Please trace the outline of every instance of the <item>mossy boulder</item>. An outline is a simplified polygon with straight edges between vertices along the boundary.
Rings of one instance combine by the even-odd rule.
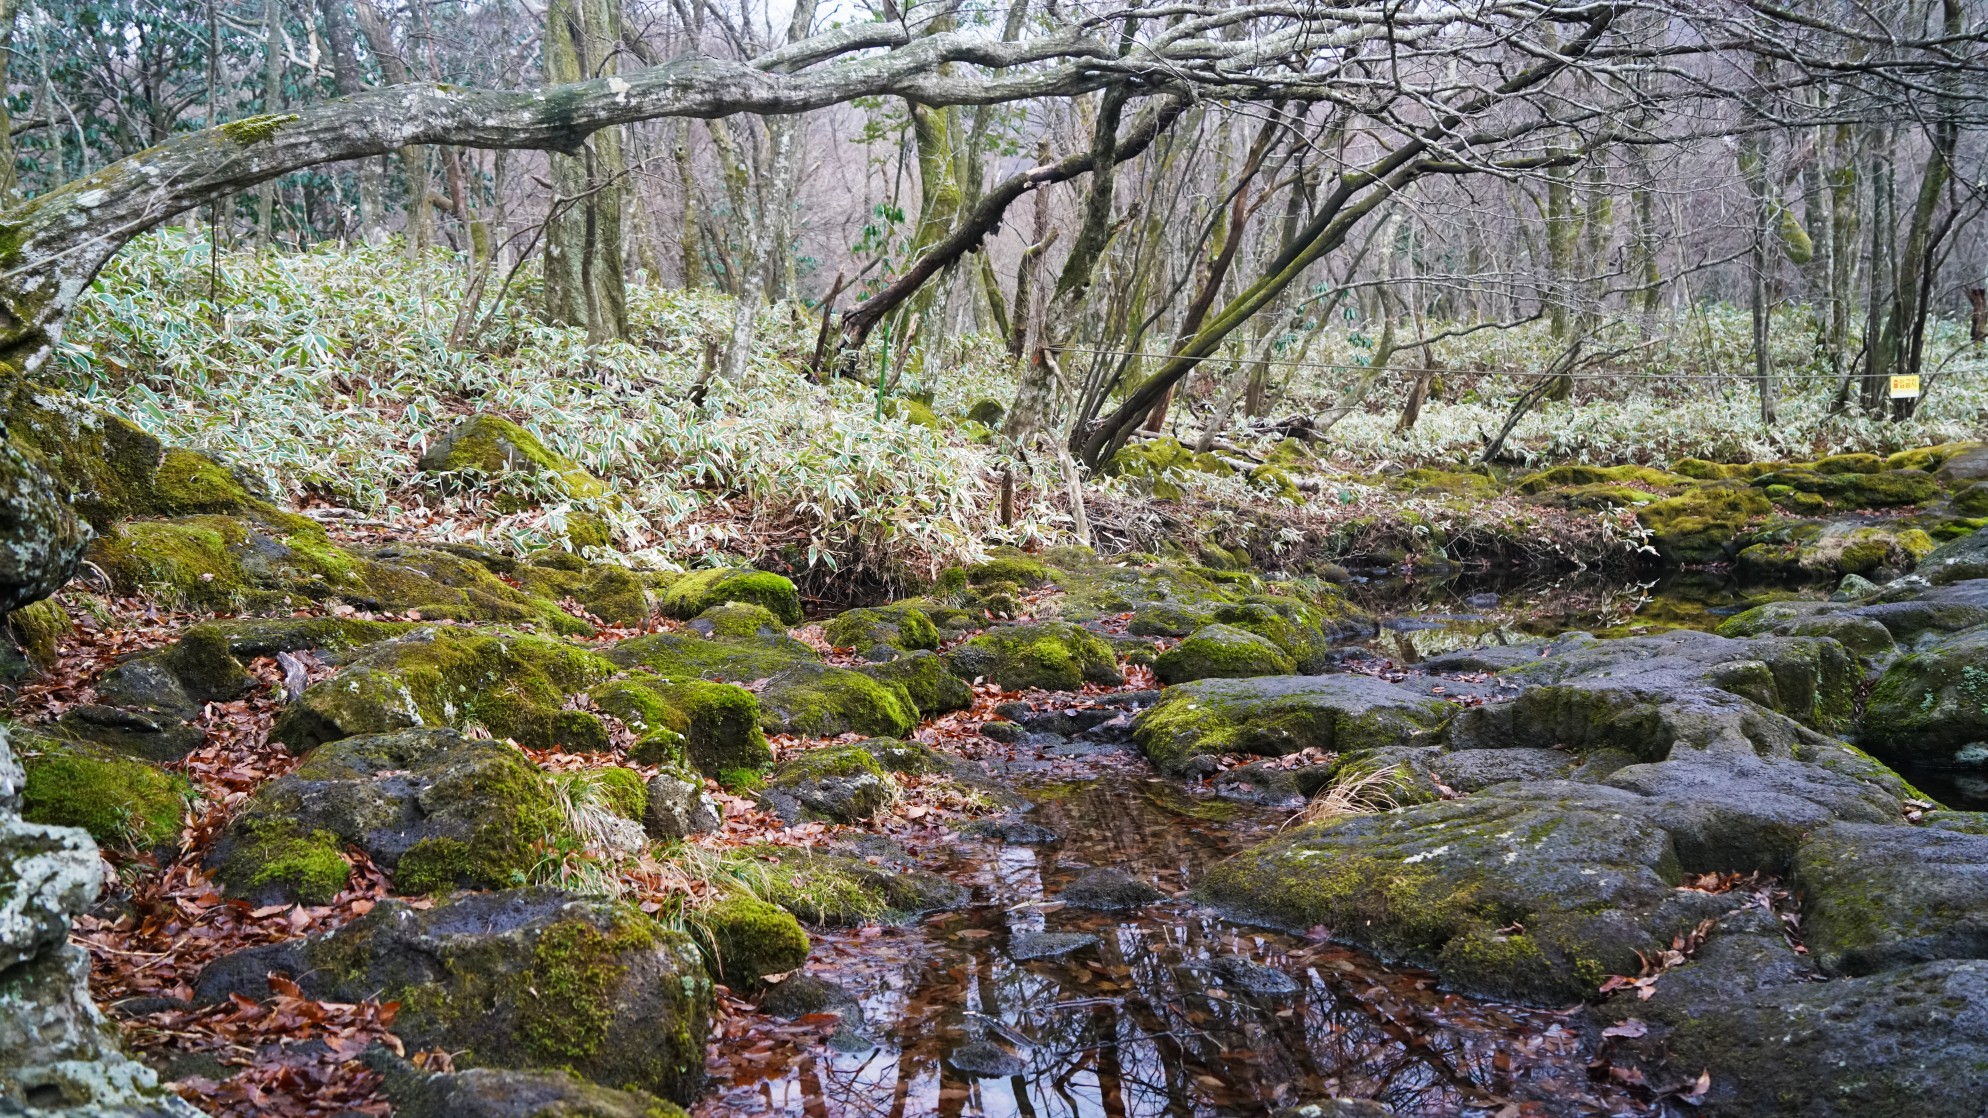
[[[549,638],[427,626],[368,648],[332,677],[312,685],[278,719],[271,736],[299,752],[345,737],[415,728],[484,726],[493,734],[535,747],[597,752],[607,746],[607,729],[596,714],[566,708],[566,699],[614,676],[617,667],[593,652]]]
[[[746,883],[757,896],[784,909],[810,925],[844,927],[883,921],[903,921],[927,912],[957,908],[968,901],[968,891],[946,878],[924,871],[896,859],[869,859],[800,848],[754,845],[735,852],[728,861],[726,872]]]
[[[462,895],[423,911],[389,900],[331,933],[241,951],[208,965],[194,986],[200,1002],[216,1002],[236,993],[259,999],[269,996],[267,975],[289,973],[308,997],[351,1003],[373,998],[400,1003],[394,1031],[410,1048],[444,1048],[463,1066],[566,1069],[593,1080],[689,1103],[702,1085],[712,992],[701,954],[687,935],[664,930],[634,908],[617,902],[579,899],[552,889],[534,888]]]
[[[1708,914],[1705,903],[1674,891],[1682,873],[1668,834],[1641,817],[1635,795],[1603,787],[1552,783],[1382,813],[1355,815],[1295,828],[1212,868],[1196,893],[1234,917],[1294,930],[1325,926],[1338,938],[1389,958],[1437,968],[1447,988],[1535,1004],[1560,1004],[1594,998],[1605,975],[1637,972],[1639,950],[1646,954]]]
[[[1881,578],[1894,577],[1910,569],[1935,548],[1934,542],[1924,530],[1903,526],[1845,524],[1801,525],[1796,529],[1753,533],[1754,541],[1740,549],[1735,563],[1742,576],[1752,579],[1825,579],[1834,581],[1851,574]]]
[[[639,626],[649,618],[654,607],[653,595],[634,572],[613,563],[588,564],[565,552],[545,552],[533,557],[531,561],[517,564],[510,572],[523,590],[540,598],[555,601],[569,597],[577,601],[592,615],[611,625]]]
[[[1988,530],[1978,530],[1942,543],[1920,561],[1918,571],[1936,586],[1971,580],[1988,578]]]
[[[1732,543],[1752,520],[1772,514],[1773,504],[1757,490],[1729,485],[1715,485],[1694,489],[1644,506],[1637,511],[1638,522],[1651,533],[1652,543],[1667,562],[1687,564],[1717,562],[1727,558]]]
[[[1717,635],[1738,638],[1772,635],[1792,635],[1822,637],[1836,640],[1855,655],[1870,660],[1888,655],[1895,647],[1895,640],[1887,628],[1874,618],[1826,608],[1829,603],[1796,600],[1766,603],[1749,609],[1722,622],[1716,631]]]
[[[169,517],[200,513],[234,514],[270,509],[239,473],[210,456],[189,449],[169,448],[133,423],[66,394],[23,385],[7,404],[4,424],[16,453],[42,469],[64,489],[74,510],[100,531],[121,520],[144,517]]]
[[[864,665],[856,669],[889,687],[901,686],[920,716],[928,718],[970,707],[974,698],[971,687],[948,668],[944,658],[932,651],[917,650],[880,663]]]
[[[39,465],[21,452],[13,443],[0,438],[0,544],[0,614],[9,613],[52,594],[71,578],[93,536],[90,526],[76,515],[58,486]]]
[[[1053,572],[1042,562],[1017,554],[998,555],[994,558],[968,567],[965,571],[967,582],[974,586],[982,587],[999,584],[1010,584],[1028,589],[1040,588],[1050,582]]]
[[[789,823],[809,820],[845,824],[865,821],[896,801],[896,786],[871,752],[861,742],[819,746],[791,755],[774,767],[758,797],[762,805]]]
[[[1621,487],[1639,486],[1661,492],[1689,484],[1687,477],[1640,465],[1602,466],[1570,464],[1553,467],[1524,476],[1514,483],[1514,488],[1521,494],[1534,495],[1557,489],[1603,485]]]
[[[905,736],[918,724],[918,708],[903,684],[881,680],[861,671],[815,663],[798,663],[768,678],[758,696],[763,727],[770,731],[817,737],[830,737],[848,733],[888,736]]]
[[[721,603],[742,602],[762,606],[784,625],[800,625],[804,619],[798,592],[791,581],[780,575],[750,569],[712,568],[688,572],[678,577],[661,593],[659,606],[670,617],[688,620]]]
[[[1953,510],[1965,517],[1976,518],[1988,516],[1988,482],[1974,482],[1957,491],[1952,497]]]
[[[974,402],[965,412],[965,418],[991,428],[998,428],[1006,417],[1006,407],[997,400],[982,398]]]
[[[1412,493],[1426,493],[1465,497],[1491,498],[1503,491],[1498,481],[1487,473],[1449,471],[1431,467],[1418,467],[1404,471],[1398,476],[1385,479],[1390,487],[1402,489]]]
[[[1532,498],[1537,503],[1563,508],[1578,509],[1636,508],[1655,502],[1659,496],[1648,491],[1611,483],[1597,483],[1548,489]]]
[[[602,649],[602,656],[625,668],[643,668],[670,680],[713,679],[748,682],[762,679],[798,664],[821,662],[818,654],[806,644],[785,635],[752,638],[724,637],[714,629],[711,636],[701,636],[693,630],[650,634],[629,638]]]
[[[646,833],[653,839],[679,839],[716,829],[722,823],[721,810],[714,800],[705,794],[703,781],[694,774],[680,770],[666,769],[649,780],[646,789],[646,805],[642,821]]]
[[[1202,473],[1220,476],[1234,474],[1234,468],[1212,453],[1197,453],[1170,437],[1143,440],[1120,449],[1106,465],[1104,473],[1134,482],[1160,500],[1178,500],[1185,495],[1180,483],[1185,474]]]
[[[1942,639],[1896,660],[1884,672],[1868,697],[1859,740],[1883,755],[1915,760],[1950,761],[1964,750],[1988,760],[1988,627]]]
[[[608,487],[572,459],[548,449],[538,437],[514,422],[489,414],[476,414],[461,421],[423,453],[418,466],[425,473],[450,474],[472,471],[487,478],[518,473],[543,480],[566,498],[597,499],[608,497]],[[499,503],[514,510],[529,503],[508,496]]]
[[[216,845],[209,861],[230,891],[260,903],[304,899],[323,904],[322,879],[300,880],[270,867],[276,862],[308,856],[307,847],[338,851],[355,846],[393,876],[397,890],[409,893],[444,891],[459,887],[500,888],[518,883],[535,860],[534,844],[567,833],[548,778],[516,749],[497,741],[465,738],[451,730],[404,730],[351,737],[319,747],[295,770],[260,787]],[[640,779],[633,779],[633,792],[644,793]]]
[[[1784,485],[1797,492],[1817,495],[1828,502],[1830,507],[1841,509],[1886,508],[1925,504],[1942,496],[1941,486],[1932,475],[1916,470],[1890,470],[1871,473],[1825,473],[1802,470],[1782,470],[1759,475],[1750,483],[1761,490]]]
[[[1891,470],[1910,469],[1935,473],[1949,459],[1966,452],[1980,449],[1984,445],[1980,442],[1964,441],[1911,449],[1892,454],[1884,460],[1883,468]]]
[[[645,1091],[618,1090],[594,1084],[563,1070],[524,1071],[481,1068],[431,1074],[381,1049],[373,1049],[366,1057],[367,1065],[385,1072],[383,1088],[397,1118],[688,1118],[682,1108]]]
[[[1132,738],[1159,769],[1172,773],[1212,772],[1216,756],[1232,752],[1277,757],[1310,748],[1340,752],[1410,744],[1441,728],[1455,710],[1449,703],[1365,675],[1274,676],[1251,679],[1208,679],[1169,688],[1157,703],[1133,719]]]
[[[634,671],[594,689],[590,694],[599,710],[618,719],[638,736],[629,756],[642,763],[670,766],[687,765],[706,775],[715,776],[728,771],[760,768],[773,759],[761,728],[759,702],[752,692],[736,685],[696,679],[671,679],[646,671]]]
[[[1158,603],[1136,610],[1128,626],[1128,632],[1137,636],[1185,637],[1214,621],[1212,612],[1188,609],[1165,603]]]
[[[1867,974],[1940,959],[1988,958],[1988,836],[1938,828],[1864,824],[1836,824],[1817,831],[1800,847],[1790,885],[1802,894],[1804,942],[1823,971],[1836,975]]]
[[[744,602],[725,602],[704,610],[688,623],[687,628],[709,639],[718,640],[758,642],[764,644],[783,645],[789,634],[787,627],[766,607]]]
[[[1154,668],[1160,680],[1169,685],[1210,678],[1240,678],[1271,675],[1291,675],[1295,669],[1292,659],[1286,651],[1265,637],[1229,625],[1215,624],[1201,628],[1155,659]]]
[[[730,896],[698,912],[693,919],[706,931],[714,971],[720,980],[736,991],[751,991],[761,986],[765,977],[797,970],[806,962],[811,946],[806,933],[794,916],[779,907],[743,894]]]
[[[82,828],[103,848],[118,850],[155,851],[176,846],[193,789],[185,779],[154,765],[83,743],[65,743],[16,731],[11,737],[26,773],[21,793],[21,817],[32,823]]]
[[[825,636],[835,647],[852,649],[866,655],[879,648],[898,651],[935,650],[940,647],[940,634],[928,615],[918,608],[902,604],[874,608],[860,608],[840,614],[825,626]]]
[[[56,665],[60,643],[72,630],[73,622],[66,610],[53,600],[44,599],[21,607],[6,615],[6,627],[27,663],[36,671],[48,671]]]
[[[952,648],[947,657],[950,668],[965,679],[985,678],[997,683],[1005,690],[1077,690],[1086,682],[1113,687],[1122,682],[1111,646],[1098,635],[1070,622],[1035,622],[995,627]]]

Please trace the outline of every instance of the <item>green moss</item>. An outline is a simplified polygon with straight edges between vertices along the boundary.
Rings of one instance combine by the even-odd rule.
[[[1291,657],[1275,643],[1259,635],[1229,625],[1217,624],[1202,628],[1156,659],[1154,667],[1161,681],[1169,685],[1205,678],[1237,678],[1267,675],[1286,675],[1296,671]]]
[[[647,781],[638,773],[625,767],[613,766],[593,771],[591,775],[606,802],[622,817],[639,822],[643,819],[648,805]]]
[[[886,405],[885,412],[893,417],[902,419],[912,424],[936,430],[943,429],[943,425],[936,414],[929,405],[916,399],[907,397],[889,400]]]
[[[1530,495],[1561,487],[1599,485],[1627,486],[1638,485],[1657,490],[1670,490],[1689,483],[1686,477],[1639,465],[1604,467],[1571,464],[1554,467],[1525,476],[1514,487],[1521,493]]]
[[[714,970],[718,978],[737,991],[757,988],[765,976],[796,970],[806,961],[811,947],[808,937],[794,916],[781,908],[750,896],[734,894],[699,912],[694,919],[706,930]]]
[[[748,569],[713,568],[688,572],[671,584],[660,596],[659,606],[666,615],[685,620],[694,618],[708,609],[723,602],[746,602],[764,607],[785,625],[799,625],[804,619],[798,592],[791,581],[779,575]]]
[[[336,836],[325,830],[302,832],[294,821],[276,816],[243,821],[236,855],[223,864],[218,875],[234,894],[250,896],[270,887],[307,904],[328,904],[344,887],[352,870],[340,851]]]
[[[638,735],[638,744],[629,752],[632,759],[649,764],[690,765],[708,776],[732,768],[758,768],[772,761],[761,726],[759,702],[752,692],[734,685],[694,679],[671,680],[648,672],[634,672],[592,691],[597,708],[617,718]]]
[[[1889,456],[1884,462],[1885,470],[1916,470],[1932,472],[1956,455],[1983,446],[1980,442],[1965,441],[1903,451]]]
[[[465,419],[422,457],[421,469],[436,473],[473,471],[492,476],[510,472],[549,477],[564,496],[574,499],[605,499],[611,496],[606,485],[569,458],[550,450],[534,435],[517,424],[493,415],[483,414]],[[500,500],[500,507],[523,507],[519,499]]]
[[[810,736],[834,736],[845,733],[902,737],[912,731],[918,723],[918,709],[904,685],[850,669],[803,663],[775,676],[760,694],[761,726],[767,730]]]
[[[1975,482],[1957,492],[1952,500],[1954,511],[1966,517],[1975,518],[1988,516],[1988,482]]]
[[[858,670],[889,687],[901,687],[919,716],[930,717],[971,707],[973,692],[967,683],[949,670],[944,659],[929,651],[919,650],[879,664],[861,666]]]
[[[1006,408],[997,400],[982,398],[974,402],[965,413],[965,418],[981,424],[989,428],[998,428],[1002,423],[1006,414]]]
[[[1460,931],[1477,925],[1478,885],[1453,883],[1421,865],[1362,855],[1327,858],[1255,857],[1221,863],[1211,869],[1200,891],[1221,903],[1224,897],[1243,896],[1267,900],[1270,908],[1254,913],[1287,927],[1360,928],[1362,940],[1389,957],[1430,957]],[[1299,839],[1311,830],[1337,825],[1325,822],[1300,828],[1288,834]]]
[[[154,478],[154,491],[149,512],[172,516],[202,513],[222,513],[238,511],[250,507],[255,499],[227,468],[207,456],[183,449],[173,448],[165,451]]]
[[[1419,467],[1405,471],[1397,478],[1385,479],[1391,486],[1413,492],[1431,492],[1458,496],[1493,497],[1500,491],[1500,486],[1494,478],[1484,473],[1447,471],[1429,467]]]
[[[553,1064],[594,1059],[615,1015],[615,999],[628,969],[621,957],[629,952],[651,949],[656,941],[648,919],[630,910],[607,932],[585,920],[560,921],[542,931],[533,947],[532,962],[523,979],[523,994],[518,1001],[518,1024],[521,1036],[538,1057]]]
[[[1279,467],[1271,465],[1261,465],[1249,471],[1247,478],[1254,487],[1272,496],[1294,502],[1303,502],[1304,496],[1288,473]]]
[[[1184,474],[1197,472],[1218,475],[1234,474],[1235,470],[1213,454],[1193,452],[1171,437],[1145,440],[1123,448],[1106,464],[1106,474],[1137,481],[1155,497],[1164,500],[1178,500],[1184,495],[1178,480]]]
[[[787,629],[774,614],[761,605],[744,602],[726,602],[702,611],[693,621],[693,627],[715,639],[754,639],[764,636],[785,636]]]
[[[965,678],[984,677],[995,681],[1006,690],[1075,690],[1088,681],[1112,686],[1120,680],[1111,646],[1095,634],[1068,622],[1045,622],[998,627],[960,644],[948,654],[952,671]]]
[[[767,779],[766,769],[761,768],[738,767],[721,770],[713,777],[725,791],[737,795],[748,795],[766,787]]]
[[[1645,506],[1637,512],[1638,521],[1652,533],[1654,546],[1670,561],[1689,563],[1713,562],[1725,558],[1727,547],[1752,519],[1770,514],[1774,509],[1766,497],[1754,489],[1729,486],[1704,486]]]
[[[1569,486],[1542,491],[1534,499],[1539,503],[1565,508],[1586,509],[1604,509],[1618,507],[1636,508],[1653,502],[1659,498],[1647,491],[1611,483],[1597,483]]]
[[[825,625],[825,637],[836,647],[865,651],[879,644],[904,651],[939,648],[941,635],[926,613],[913,606],[895,605],[880,608],[860,608],[838,615]]]
[[[1000,557],[968,567],[966,571],[967,581],[973,585],[982,587],[997,583],[1011,583],[1023,588],[1037,588],[1049,583],[1051,576],[1050,570],[1040,562],[1016,555]]]
[[[1851,473],[1860,474],[1876,474],[1885,469],[1884,461],[1874,454],[1864,453],[1847,453],[1824,458],[1813,463],[1809,466],[1814,472],[1827,475]]]
[[[300,119],[299,114],[260,114],[218,125],[223,136],[242,148],[270,141],[281,128]]]
[[[22,817],[29,822],[83,828],[103,847],[119,849],[149,849],[176,843],[191,789],[184,779],[141,761],[111,755],[63,749],[30,755],[23,748],[25,775],[22,791]]]
[[[1804,470],[1782,470],[1755,476],[1751,485],[1763,489],[1784,484],[1792,490],[1815,495],[1829,502],[1830,506],[1838,509],[1885,508],[1923,504],[1941,497],[1940,485],[1931,475],[1915,470],[1890,470],[1874,473],[1821,473]]]
[[[15,640],[31,665],[42,672],[52,669],[58,661],[60,642],[71,633],[73,622],[65,609],[51,599],[44,599],[18,609],[7,615],[7,624]]]
[[[1481,994],[1532,1003],[1555,1000],[1571,1000],[1593,996],[1604,976],[1598,973],[1573,976],[1579,989],[1563,992],[1568,977],[1557,969],[1535,939],[1524,932],[1509,934],[1485,928],[1473,928],[1446,941],[1438,955],[1436,967],[1449,984]]]

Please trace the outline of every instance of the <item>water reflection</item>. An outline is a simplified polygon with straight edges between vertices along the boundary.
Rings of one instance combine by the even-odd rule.
[[[1177,898],[1132,914],[1104,914],[1062,905],[1055,898],[1079,874],[1098,865],[1127,869],[1170,893],[1183,893],[1210,862],[1266,834],[1281,818],[1252,808],[1220,822],[1184,818],[1157,805],[1139,777],[1117,777],[1042,805],[1033,817],[1063,835],[1060,844],[1034,848],[965,841],[950,853],[953,873],[975,885],[975,906],[906,929],[821,936],[809,972],[841,983],[861,1000],[873,1047],[843,1052],[817,1046],[797,1059],[738,1076],[705,1106],[705,1112],[851,1116],[1214,1116],[1256,1114],[1308,1097],[1338,1094],[1383,1100],[1405,1115],[1484,1115],[1532,1099],[1524,1114],[1637,1113],[1633,1100],[1596,1095],[1585,1068],[1587,1047],[1572,1018],[1469,1002],[1438,993],[1428,975],[1384,968],[1360,953],[1309,940],[1229,925]],[[1018,938],[1044,932],[1094,935],[1098,942],[1066,956],[1018,962],[1009,953]],[[1288,976],[1287,993],[1270,993],[1276,975]],[[1222,960],[1235,956],[1270,972]]]

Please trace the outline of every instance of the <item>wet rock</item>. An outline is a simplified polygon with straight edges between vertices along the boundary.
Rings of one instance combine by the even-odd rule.
[[[915,868],[907,861],[877,855],[874,863],[864,857],[784,847],[756,846],[747,848],[753,854],[755,875],[760,878],[759,895],[811,925],[842,927],[881,921],[906,920],[924,913],[960,907],[968,900],[967,890],[947,878]]]
[[[1210,678],[1239,678],[1290,674],[1296,669],[1291,656],[1271,640],[1248,631],[1225,624],[1204,626],[1156,659],[1154,669],[1161,681],[1169,685]]]
[[[1274,762],[1254,762],[1218,772],[1211,781],[1216,794],[1226,799],[1272,807],[1295,808],[1301,806],[1307,798],[1328,782],[1330,766],[1320,765],[1286,768]]]
[[[68,941],[70,920],[87,910],[101,888],[101,860],[88,835],[79,829],[26,823],[19,816],[24,775],[0,729],[0,974],[0,1111],[15,1113],[105,1114],[197,1118],[199,1112],[160,1088],[154,1072],[120,1052],[116,1030],[95,1007],[88,990],[89,955]]]
[[[1988,579],[1988,531],[1977,531],[1968,535],[1946,542],[1922,559],[1916,568],[1917,573],[1938,586],[1966,580]]]
[[[967,679],[986,678],[1011,691],[1037,689],[1074,692],[1087,682],[1113,687],[1123,682],[1111,647],[1104,640],[1080,626],[1066,622],[1033,622],[995,627],[954,647],[947,655],[948,664],[957,675]]]
[[[1934,642],[1895,661],[1880,677],[1867,702],[1861,737],[1864,742],[1887,755],[1920,760],[1951,760],[1966,749],[1988,758],[1988,625]]]
[[[0,616],[51,595],[71,578],[94,535],[88,523],[78,517],[53,479],[9,439],[0,434],[0,542]]]
[[[258,903],[327,903],[343,886],[350,871],[341,851],[355,845],[392,876],[399,892],[416,893],[463,887],[499,888],[510,884],[534,861],[533,844],[565,829],[547,777],[515,748],[499,741],[465,738],[451,730],[406,730],[344,739],[316,750],[297,769],[260,787],[215,846],[208,862],[231,893]]]
[[[1112,868],[1099,868],[1087,871],[1063,889],[1057,896],[1058,900],[1076,907],[1108,912],[1130,911],[1164,899],[1166,895],[1149,883],[1135,877],[1123,870]]]
[[[961,1072],[980,1078],[1007,1078],[1023,1074],[1028,1069],[1028,1062],[995,1042],[982,1038],[965,1043],[953,1049],[947,1056],[947,1063]]]
[[[1870,596],[1879,590],[1879,585],[1859,574],[1845,574],[1829,598],[1833,602],[1854,602]]]
[[[1447,984],[1462,990],[1543,1005],[1591,997],[1602,976],[1636,966],[1636,950],[1650,951],[1689,921],[1706,915],[1692,905],[1705,896],[1675,893],[1681,870],[1669,834],[1652,822],[1635,793],[1562,781],[1499,786],[1465,799],[1300,826],[1212,868],[1196,892],[1240,918],[1293,929],[1325,925],[1341,938],[1389,957],[1437,967]]]
[[[763,727],[770,731],[813,737],[832,737],[849,733],[897,737],[907,736],[918,723],[918,708],[903,684],[883,682],[859,671],[816,663],[798,663],[770,677],[758,695]]]
[[[790,823],[807,820],[846,824],[867,820],[896,800],[896,787],[874,755],[859,742],[820,746],[793,755],[776,766],[759,796],[760,804]]]
[[[776,983],[769,983],[756,1004],[760,1012],[786,1020],[823,1012],[834,1012],[842,1016],[844,1024],[860,1028],[865,1021],[860,1002],[845,988],[839,984],[811,974],[795,973]]]
[[[674,1106],[645,1091],[617,1090],[591,1083],[562,1070],[526,1071],[479,1068],[447,1074],[430,1074],[402,1061],[391,1058],[368,1060],[377,1065],[386,1063],[384,1088],[396,1114],[405,1118],[656,1118],[682,1114]]]
[[[1783,875],[1808,833],[1833,822],[1888,823],[1901,818],[1897,778],[1871,761],[1833,742],[1814,742],[1807,760],[1729,752],[1673,751],[1669,762],[1626,766],[1610,774],[1604,783],[1646,796],[1643,808],[1670,834],[1681,865],[1689,873],[1761,871]],[[1894,784],[1889,791],[1880,780]]]
[[[683,775],[665,772],[651,779],[647,785],[648,798],[642,822],[648,836],[659,839],[678,839],[716,829],[723,820],[717,803],[705,793],[702,782]]]
[[[1368,676],[1338,675],[1313,677],[1277,676],[1238,680],[1203,680],[1168,689],[1160,702],[1134,719],[1133,739],[1162,771],[1181,774],[1211,770],[1214,755],[1236,751],[1276,757],[1308,748],[1340,752],[1403,744],[1440,728],[1456,709],[1442,700],[1419,695]]]
[[[1803,844],[1794,864],[1791,886],[1803,895],[1803,937],[1819,966],[1833,974],[1862,975],[1936,960],[1988,957],[1988,836],[1901,825],[1837,824],[1819,829]]]
[[[1466,750],[1434,755],[1429,763],[1437,779],[1447,786],[1460,792],[1475,792],[1499,783],[1513,781],[1561,779],[1569,775],[1579,761],[1573,756],[1558,749],[1522,748]]]
[[[1432,675],[1456,675],[1487,672],[1499,672],[1532,664],[1543,658],[1594,645],[1599,639],[1585,632],[1569,632],[1549,641],[1535,641],[1513,644],[1492,644],[1444,653],[1426,658],[1416,666],[1418,671]]]
[[[1306,1102],[1272,1111],[1271,1118],[1392,1118],[1397,1112],[1391,1107],[1373,1100],[1333,1098]]]
[[[1876,593],[1853,602],[1780,601],[1768,603],[1741,613],[1720,626],[1720,636],[1741,637],[1774,634],[1835,638],[1860,656],[1875,658],[1890,652],[1895,644],[1911,647],[1988,623],[1988,580],[1975,580],[1934,587],[1915,576],[1890,583]]]
[[[682,1102],[692,1101],[701,1085],[712,992],[701,954],[686,936],[662,929],[640,912],[616,902],[584,900],[548,888],[462,894],[423,912],[389,900],[331,933],[234,952],[207,966],[195,982],[196,997],[206,1004],[236,993],[267,998],[269,972],[289,973],[308,997],[354,1002],[373,997],[402,1003],[394,1032],[412,1048],[445,1047],[465,1063],[511,1069],[570,1070],[598,1083],[614,1083]]]
[[[1283,971],[1256,963],[1238,955],[1229,955],[1216,959],[1210,968],[1222,981],[1224,985],[1250,995],[1262,997],[1282,997],[1296,994],[1300,988],[1298,981]]]
[[[976,820],[966,825],[962,830],[965,834],[989,837],[1008,845],[1045,845],[1057,842],[1060,837],[1054,830],[1019,817],[1004,816],[991,819]]]
[[[1098,944],[1098,936],[1087,933],[1055,932],[1020,933],[1010,938],[1007,953],[1015,961],[1029,961],[1060,958]]]

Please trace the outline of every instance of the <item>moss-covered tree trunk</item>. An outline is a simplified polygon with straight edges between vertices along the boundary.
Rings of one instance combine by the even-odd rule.
[[[627,330],[622,220],[626,170],[619,128],[606,128],[592,135],[575,155],[552,154],[550,167],[554,196],[545,234],[543,294],[545,319],[552,324],[585,327],[592,342],[624,338]],[[552,0],[547,10],[542,64],[546,81],[553,86],[618,74],[615,60],[621,36],[620,0]]]

